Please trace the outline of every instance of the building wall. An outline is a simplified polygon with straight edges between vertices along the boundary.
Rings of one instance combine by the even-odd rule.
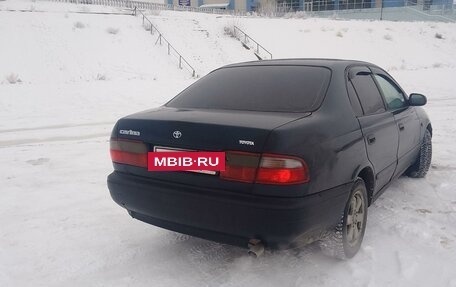
[[[262,11],[271,11],[275,9],[277,2],[276,0],[259,0],[257,1],[258,5],[258,9]]]
[[[246,11],[247,5],[246,0],[234,0],[234,10]]]
[[[227,9],[235,10],[239,10],[246,11],[247,4],[245,2],[249,0],[203,0],[203,4],[223,4],[228,3],[230,4]]]
[[[231,4],[226,9],[241,11],[252,11],[252,8],[261,11],[266,12],[274,10],[277,2],[277,0],[190,0],[191,7],[198,7],[204,4],[222,4],[227,3]],[[383,7],[400,7],[404,6],[404,0],[364,0],[363,3],[367,3],[362,7],[356,7],[359,8],[381,8],[383,3]],[[428,7],[432,5],[443,5],[451,7],[453,0],[410,0],[420,5],[424,5]],[[348,9],[342,4],[346,2],[349,3],[348,7],[354,2],[358,4],[361,3],[361,0],[350,0],[346,1],[336,0],[327,0],[332,3],[329,8],[323,8],[322,10],[330,9],[328,10]],[[179,0],[162,0],[168,4],[179,5]],[[299,10],[304,9],[304,2],[309,1],[309,0],[294,0],[299,2]],[[318,5],[321,5],[323,0],[310,0],[312,2],[314,2],[314,11]],[[147,0],[153,2],[162,1],[160,0]]]
[[[193,7],[199,7],[198,3],[200,2],[197,0],[190,0],[190,6]],[[177,6],[179,5],[179,0],[170,0],[173,2],[169,3]]]
[[[261,5],[261,3],[272,5],[272,3],[275,3],[275,0],[190,0],[191,5],[189,6],[194,7],[198,7],[205,4],[222,4],[229,3],[228,9],[236,10],[241,11],[251,11],[253,7],[257,5]],[[166,2],[165,3],[174,5],[178,6],[179,4],[179,0],[163,0]]]
[[[231,0],[204,0],[204,2],[203,0],[204,4],[222,4],[227,3]]]

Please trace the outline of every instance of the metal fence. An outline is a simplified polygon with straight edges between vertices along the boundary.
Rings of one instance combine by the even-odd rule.
[[[250,49],[254,49],[254,52],[258,59],[261,60],[265,59],[266,56],[268,59],[272,59],[272,54],[260,44],[243,31],[236,26],[233,27],[234,37],[237,38],[246,48]]]
[[[358,19],[379,20],[402,21],[428,21],[451,22],[456,22],[456,16],[453,9],[447,9],[445,7],[434,5],[427,7],[421,3],[405,2],[403,7],[387,7],[386,5],[382,5],[379,7],[342,9],[342,8],[331,10],[321,10],[315,9],[311,12],[307,12],[308,17],[321,17],[341,19]]]
[[[99,5],[115,7],[134,9],[134,7],[145,10],[163,10],[184,11],[197,12],[215,14],[223,14],[244,16],[250,13],[243,11],[238,11],[222,9],[208,8],[202,8],[196,7],[175,5],[155,3],[138,1],[122,0],[45,0],[43,1],[61,2],[65,3],[84,4]]]
[[[157,34],[158,36],[155,44],[165,45],[167,47],[167,51],[168,55],[173,56],[178,60],[178,65],[181,70],[184,67],[192,73],[192,77],[197,77],[196,71],[182,55],[177,51],[163,35],[151,21],[147,18],[143,12],[135,7],[133,10],[134,15],[141,15],[142,19],[143,26],[153,35]]]
[[[431,0],[340,0],[336,1],[332,0],[311,0],[302,3],[312,3],[312,11],[317,11],[332,10],[336,11],[343,10],[353,10],[375,8],[408,7],[414,7],[420,10],[428,12],[437,11],[441,11],[452,12],[453,8],[452,1],[450,4],[449,0],[439,0],[442,1],[440,4],[432,4],[435,3]],[[296,10],[305,10],[305,7],[298,6],[300,7]]]
[[[434,5],[428,0],[403,0],[403,4],[395,0],[377,0],[373,2],[372,0],[341,0],[337,3],[333,0],[306,0],[299,2],[297,0],[281,1],[269,7],[258,7],[256,11],[251,12],[209,8],[204,8],[153,3],[148,2],[124,0],[50,0],[48,1],[82,4],[89,4],[128,8],[132,9],[136,6],[138,9],[157,10],[163,10],[186,11],[216,14],[242,16],[294,17],[298,18],[317,17],[326,17],[346,19],[374,19],[398,21],[433,21],[456,22],[456,10],[455,6],[448,3],[439,5]]]

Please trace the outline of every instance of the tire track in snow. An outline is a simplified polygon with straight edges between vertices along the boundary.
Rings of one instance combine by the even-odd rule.
[[[66,141],[83,140],[104,137],[107,139],[109,137],[110,133],[95,133],[91,134],[78,136],[61,136],[45,138],[34,138],[23,139],[4,141],[0,141],[0,148],[4,148],[14,146],[23,145],[27,144],[28,145],[40,143],[45,143],[61,141]]]
[[[85,123],[77,124],[69,124],[51,125],[27,128],[19,128],[0,130],[0,134],[2,135],[2,140],[0,140],[0,148],[23,145],[31,145],[39,143],[45,143],[61,141],[65,141],[84,140],[103,137],[108,138],[114,123],[110,121],[104,122]]]
[[[53,129],[60,129],[64,128],[81,127],[93,126],[110,125],[114,125],[114,122],[110,121],[109,121],[104,122],[87,123],[79,124],[66,124],[56,125],[42,126],[27,128],[17,128],[0,130],[0,133],[21,132],[26,131],[35,131]]]
[[[229,270],[234,261],[237,259],[247,255],[246,250],[236,247],[196,238],[190,237],[193,239],[186,242],[189,245],[188,254],[182,259],[191,264],[194,268],[198,270],[198,281],[202,282],[201,286],[221,286],[229,279],[226,270]]]

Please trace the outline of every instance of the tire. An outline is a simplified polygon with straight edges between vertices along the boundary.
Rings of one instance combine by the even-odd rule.
[[[423,140],[421,144],[420,151],[416,160],[414,164],[410,166],[406,173],[409,177],[416,178],[424,178],[429,170],[432,158],[432,137],[430,131],[426,128],[425,134]]]
[[[319,242],[323,253],[328,256],[343,260],[351,258],[359,251],[364,235],[366,227],[368,203],[366,187],[364,181],[359,177],[354,183],[343,213],[339,221],[333,230],[332,230]]]

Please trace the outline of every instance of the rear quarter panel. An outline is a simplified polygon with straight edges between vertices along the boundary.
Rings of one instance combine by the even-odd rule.
[[[364,139],[357,119],[351,107],[345,85],[344,69],[333,70],[331,82],[321,107],[310,116],[287,124],[272,131],[264,148],[264,152],[292,155],[298,156],[305,160],[309,167],[310,173],[310,182],[286,190],[284,196],[300,196],[315,193],[353,181],[359,170],[366,166],[370,166],[366,152]],[[262,186],[254,189],[259,193],[264,194],[278,195],[273,187]]]

